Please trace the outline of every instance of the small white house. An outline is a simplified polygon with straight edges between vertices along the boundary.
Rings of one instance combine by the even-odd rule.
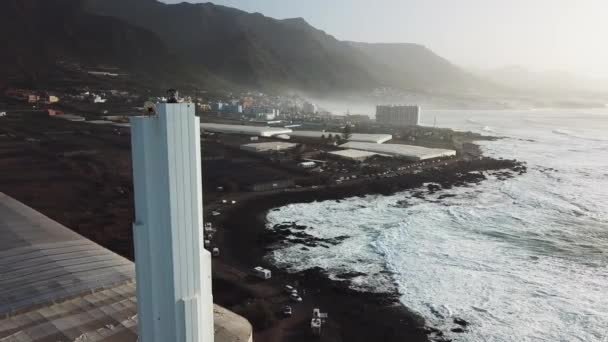
[[[328,315],[327,313],[322,313],[319,308],[314,308],[313,311],[313,318],[317,318],[321,320],[322,323],[324,323],[327,321]]]
[[[312,318],[311,321],[311,328],[312,334],[316,336],[320,336],[321,334],[321,328],[322,324],[321,319],[317,318]]]
[[[104,103],[108,100],[107,99],[103,99],[101,96],[97,95],[94,95],[96,96],[93,99],[93,103]]]
[[[271,278],[271,271],[267,269],[262,268],[261,266],[258,266],[253,269],[253,274],[257,277],[261,279],[266,280]]]
[[[308,169],[316,167],[316,163],[312,161],[305,161],[305,162],[298,163],[300,167]]]

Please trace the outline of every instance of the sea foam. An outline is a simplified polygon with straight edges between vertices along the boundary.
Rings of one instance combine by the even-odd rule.
[[[306,226],[306,233],[321,238],[349,236],[337,246],[302,249],[299,245],[278,245],[267,257],[277,265],[294,272],[316,267],[324,268],[333,279],[341,280],[340,274],[355,272],[359,275],[351,279],[351,286],[362,291],[386,292],[399,291],[403,303],[423,316],[428,324],[440,328],[456,341],[605,341],[608,315],[608,179],[604,174],[608,166],[608,142],[555,133],[569,131],[573,118],[587,123],[577,127],[577,135],[599,136],[608,130],[608,116],[571,113],[517,112],[486,112],[475,115],[484,120],[467,120],[468,113],[443,115],[438,111],[435,116],[455,128],[482,131],[487,124],[506,139],[482,143],[483,151],[490,156],[519,159],[528,162],[529,173],[502,181],[488,173],[486,181],[471,187],[460,187],[427,194],[422,198],[413,195],[415,191],[426,191],[425,187],[388,196],[370,196],[304,204],[293,204],[271,211],[267,216],[269,230],[275,223],[292,222]],[[465,319],[471,324],[463,334],[449,332],[456,317]]]

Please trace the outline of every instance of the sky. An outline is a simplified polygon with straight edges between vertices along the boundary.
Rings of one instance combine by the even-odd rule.
[[[608,79],[608,0],[298,0],[216,0],[212,3],[238,8],[250,12],[258,12],[277,19],[301,17],[315,27],[323,30],[339,39],[370,42],[405,42],[422,44],[456,64],[467,68],[486,69],[517,65],[536,71],[564,71],[587,77]],[[162,0],[168,3],[175,3],[183,0]]]

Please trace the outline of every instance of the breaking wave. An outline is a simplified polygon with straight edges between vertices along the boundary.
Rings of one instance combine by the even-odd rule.
[[[554,129],[552,132],[555,134],[574,138],[579,139],[593,141],[597,141],[601,142],[604,141],[608,141],[608,139],[604,139],[597,137],[580,135],[568,130],[562,129]]]
[[[479,342],[486,341],[576,341],[605,342],[608,313],[608,180],[605,173],[608,168],[607,140],[592,141],[571,135],[555,116],[545,119],[535,111],[534,124],[526,121],[527,113],[489,113],[483,118],[498,134],[512,138],[482,143],[485,153],[494,157],[515,158],[528,162],[528,173],[503,181],[489,173],[481,184],[443,190],[420,197],[414,192],[427,191],[425,187],[388,196],[370,196],[304,204],[292,204],[270,211],[267,217],[269,229],[278,223],[293,222],[305,226],[306,233],[321,239],[343,238],[337,245],[304,248],[299,245],[280,245],[266,256],[278,266],[294,272],[316,267],[324,268],[333,279],[350,281],[352,287],[364,291],[387,292],[399,291],[403,303],[423,316],[429,325],[439,328],[453,341]],[[450,111],[441,119],[455,128],[481,130],[478,123]],[[608,131],[608,119],[596,119],[580,130],[592,137]],[[464,334],[451,333],[454,318],[461,318],[471,323]],[[582,121],[594,119],[572,114]],[[564,114],[564,123],[572,118]]]
[[[484,124],[477,120],[472,118],[470,118],[466,120],[466,122],[471,124],[478,125],[484,125]]]

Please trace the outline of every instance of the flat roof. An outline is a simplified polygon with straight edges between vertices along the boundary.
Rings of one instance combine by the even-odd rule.
[[[378,153],[359,150],[351,149],[347,149],[345,150],[341,150],[328,152],[329,154],[348,159],[356,159],[354,160],[364,159],[377,155],[378,155]]]
[[[2,272],[0,279],[0,315],[16,312],[60,298],[64,298],[105,287],[117,285],[132,281],[134,266],[132,262],[108,250],[81,236],[47,217],[0,192],[0,268]]]
[[[85,121],[85,118],[81,116],[72,114],[61,114],[57,115],[51,116],[55,118],[62,119],[72,121]]]
[[[105,120],[89,120],[85,122],[87,123],[94,124],[107,125],[111,125],[115,124],[114,122]]]
[[[253,143],[241,145],[241,149],[260,152],[265,151],[273,151],[289,149],[296,147],[299,144],[295,143],[283,142],[278,141],[276,142],[267,142]]]
[[[372,134],[356,133],[352,133],[350,138],[348,141],[364,142],[377,143],[383,143],[392,139],[392,134]],[[326,137],[330,135],[335,136],[342,136],[342,133],[336,132],[310,131],[298,131],[296,130],[289,134],[290,135],[295,137],[314,138],[321,138],[322,135]]]
[[[0,193],[0,268],[2,272],[0,279],[0,341],[39,342],[74,341],[137,342],[137,305],[134,266],[132,262],[98,245],[5,194]],[[215,342],[244,342],[251,341],[252,328],[248,320],[214,304],[214,320]]]
[[[415,161],[435,158],[452,156],[456,155],[456,150],[429,148],[419,146],[396,144],[378,144],[358,142],[349,142],[339,146],[342,148],[359,150],[384,154],[396,157],[400,157]]]
[[[206,123],[201,123],[201,130],[206,131],[220,133],[235,134],[239,134],[261,136],[268,137],[281,134],[288,134],[292,132],[292,130],[287,128],[260,126],[234,125],[228,124]]]

